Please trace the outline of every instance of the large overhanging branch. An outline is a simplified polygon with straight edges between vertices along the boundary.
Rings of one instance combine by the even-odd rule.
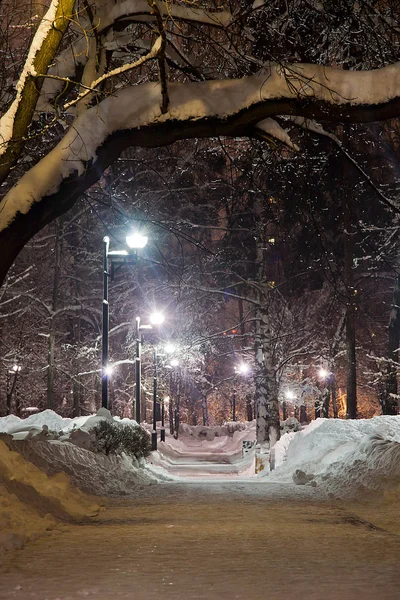
[[[378,70],[367,72],[344,71],[320,66],[296,64],[285,68],[274,65],[256,75],[237,80],[223,80],[169,85],[169,104],[167,113],[162,114],[160,106],[161,92],[160,83],[148,83],[123,89],[114,96],[107,98],[80,116],[61,142],[45,157],[21,178],[17,185],[6,195],[0,205],[0,235],[7,243],[18,230],[18,243],[13,238],[14,253],[16,244],[22,247],[31,236],[47,223],[71,207],[80,194],[98,180],[104,170],[114,161],[124,148],[131,146],[154,147],[170,144],[179,139],[200,138],[219,136],[257,136],[257,124],[264,119],[280,115],[295,115],[338,122],[348,121],[361,122],[381,120],[400,116],[400,62]]]

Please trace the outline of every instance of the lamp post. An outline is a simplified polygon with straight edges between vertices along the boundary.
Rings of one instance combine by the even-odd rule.
[[[125,257],[132,256],[127,249],[111,251],[109,250],[110,238],[106,235],[103,239],[103,295],[102,318],[102,408],[108,408],[108,398],[109,378],[110,374],[108,368],[109,342],[109,304],[108,291],[109,269],[109,259],[116,257]],[[126,237],[126,244],[131,249],[139,249],[144,248],[148,241],[148,237],[136,232]]]
[[[152,451],[157,450],[157,432],[156,428],[157,424],[157,349],[158,348],[154,347],[153,352],[153,419],[152,442]]]
[[[286,390],[285,394],[285,398],[290,401],[291,401],[295,400],[296,396],[294,392],[291,390]],[[284,422],[287,418],[287,407],[286,400],[283,400],[282,405],[282,419]]]
[[[330,385],[331,374],[326,368],[321,367],[318,372],[318,376],[324,388],[321,391],[321,401],[315,403],[315,418],[321,417],[328,418],[329,414],[330,388],[329,383]]]
[[[234,383],[236,383],[236,377],[239,373],[239,375],[244,375],[248,374],[249,370],[249,366],[245,363],[241,363],[240,365],[234,368]],[[233,390],[232,403],[232,421],[236,421],[236,397],[237,391],[235,386]]]
[[[169,396],[167,396],[162,398],[161,413],[161,424],[160,441],[165,442],[165,403],[169,404]]]
[[[141,353],[142,339],[141,330],[148,329],[152,329],[154,325],[161,325],[164,321],[164,317],[160,312],[155,312],[150,315],[150,324],[146,325],[140,325],[140,317],[136,317],[136,349],[135,372],[135,401],[136,405],[135,410],[135,419],[139,425],[141,421]],[[155,369],[154,379],[156,387],[157,374]],[[156,362],[156,354],[154,359]]]
[[[12,368],[8,370],[7,375],[8,375],[7,380],[6,405],[6,414],[9,415],[11,414],[12,397],[16,387],[18,375],[22,367],[16,364]],[[19,412],[19,407],[16,406],[17,417]],[[11,380],[12,375],[12,382],[11,387],[8,382]]]
[[[233,391],[232,404],[232,420],[235,421],[236,421],[236,390],[235,387]]]
[[[109,315],[108,288],[108,264],[109,238],[110,237],[106,236],[103,239],[103,294],[102,317],[102,408],[108,408],[108,384],[109,376],[107,372],[108,360],[108,349]]]

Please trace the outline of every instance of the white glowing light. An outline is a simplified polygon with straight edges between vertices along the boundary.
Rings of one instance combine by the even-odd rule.
[[[168,403],[170,401],[170,397],[169,396],[165,396],[167,397],[164,397],[163,401],[165,402],[163,403]]]
[[[174,353],[176,350],[176,346],[170,343],[168,343],[165,347],[165,352],[168,354]]]
[[[329,377],[330,373],[326,369],[322,368],[320,368],[318,372],[318,376],[322,379],[325,379]]]
[[[15,373],[21,371],[21,369],[22,367],[18,365],[14,365],[12,368],[12,369]]]
[[[247,374],[249,371],[249,366],[247,364],[243,363],[237,367],[237,372],[241,373],[242,374]]]
[[[148,237],[136,232],[135,232],[130,235],[126,237],[126,241],[127,245],[131,248],[135,248],[140,249],[145,247],[148,241]]]
[[[105,369],[104,372],[107,377],[110,377],[112,375],[114,367],[112,365],[108,365]]]
[[[172,359],[170,362],[171,366],[174,367],[178,366],[179,364],[179,360],[177,359]]]
[[[152,325],[159,325],[163,323],[164,321],[164,315],[161,313],[157,312],[150,314],[150,321]]]
[[[287,390],[285,393],[285,395],[286,399],[291,400],[295,399],[296,395],[295,394],[292,390]]]

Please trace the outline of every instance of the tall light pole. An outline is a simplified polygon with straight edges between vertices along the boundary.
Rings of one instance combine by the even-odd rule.
[[[109,343],[109,304],[108,291],[109,269],[109,259],[116,257],[128,257],[130,256],[136,259],[136,255],[131,255],[127,249],[112,251],[109,250],[110,239],[107,235],[103,239],[103,294],[102,317],[102,408],[108,408],[108,393],[110,373],[108,367]],[[126,243],[130,249],[139,249],[144,248],[148,241],[148,237],[136,232],[126,237]]]
[[[141,421],[141,344],[142,342],[140,328],[140,317],[136,317],[136,348],[135,371],[135,383],[136,381],[135,390],[135,419],[139,425]]]
[[[161,424],[160,441],[165,442],[165,404],[169,404],[169,396],[167,396],[162,398],[161,415]]]
[[[105,236],[103,239],[103,294],[102,317],[102,408],[108,408],[108,387],[109,375],[107,370],[108,364],[108,353],[109,341],[108,337],[109,329],[109,313],[108,290],[108,276],[109,278],[108,266],[109,236]]]
[[[244,375],[248,374],[249,370],[249,366],[245,363],[241,363],[240,365],[234,368],[234,384],[236,387],[236,377],[239,373],[239,375]],[[236,397],[237,391],[235,386],[233,390],[232,405],[232,421],[236,421]]]
[[[157,424],[157,349],[154,345],[153,354],[153,419],[152,442],[152,451],[157,450],[157,432],[156,428]]]
[[[235,387],[233,391],[232,406],[232,420],[235,421],[236,421],[236,389]]]
[[[155,312],[150,315],[150,325],[140,325],[140,317],[136,317],[136,349],[135,372],[135,401],[136,405],[135,410],[135,419],[139,425],[141,421],[141,353],[142,339],[141,330],[148,329],[152,329],[154,325],[161,325],[164,321],[164,317],[161,313]]]

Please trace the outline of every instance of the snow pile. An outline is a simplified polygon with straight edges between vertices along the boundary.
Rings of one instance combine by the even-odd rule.
[[[136,421],[111,416],[110,412],[101,408],[97,414],[73,419],[64,419],[53,411],[47,410],[24,419],[6,417],[0,419],[0,430],[6,433],[8,447],[22,454],[24,458],[49,475],[65,473],[76,487],[88,494],[108,496],[122,496],[133,495],[142,486],[173,479],[163,468],[155,469],[143,459],[138,460],[130,456],[106,455],[92,451],[95,437],[91,430],[102,420],[109,420],[133,427],[137,426]]]
[[[284,434],[275,447],[275,458],[276,470],[268,475],[271,481],[293,481],[300,485],[318,486],[329,494],[338,497],[354,496],[364,491],[393,490],[400,489],[400,416],[382,416],[369,419],[354,420],[318,419],[299,432]]]
[[[32,464],[26,461],[22,455],[9,449],[4,441],[0,439],[0,552],[21,546],[28,540],[36,537],[56,527],[57,521],[54,517],[65,520],[85,518],[97,514],[100,510],[100,506],[80,490],[73,488],[68,477],[65,473],[59,473],[51,477]]]

